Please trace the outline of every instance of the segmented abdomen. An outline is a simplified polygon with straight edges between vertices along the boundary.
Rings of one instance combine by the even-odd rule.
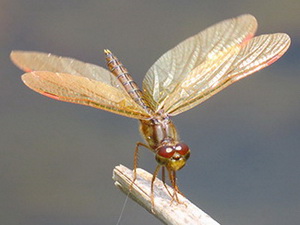
[[[122,84],[127,92],[135,102],[136,102],[146,110],[149,114],[153,113],[149,106],[143,97],[142,91],[139,88],[131,76],[128,72],[128,71],[118,59],[118,58],[113,55],[114,54],[110,52],[107,48],[104,52],[106,57],[107,65],[109,69],[117,78]]]

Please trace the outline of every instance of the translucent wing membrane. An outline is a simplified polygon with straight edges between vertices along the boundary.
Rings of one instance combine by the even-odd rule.
[[[120,90],[105,83],[89,79],[85,77],[62,73],[57,73],[45,71],[34,71],[23,75],[22,79],[26,85],[35,91],[48,97],[63,101],[85,105],[105,110],[128,117],[139,119],[146,119],[150,117],[139,105],[134,102],[127,93]]]
[[[223,54],[219,54],[214,60],[207,60],[186,75],[169,96],[167,96],[165,103],[163,106],[166,113],[173,116],[185,111],[199,104],[231,84],[271,64],[281,57],[288,48],[290,44],[290,39],[288,35],[279,33],[277,34],[261,35],[230,49]]]
[[[136,103],[132,100],[118,79],[109,71],[101,67],[91,64],[86,63],[70,58],[60,57],[55,55],[38,52],[14,51],[11,54],[11,58],[14,63],[23,70],[30,73],[25,74],[22,78],[26,85],[38,92],[49,97],[60,100],[70,102],[91,106],[126,116],[139,119],[151,117],[150,115]]]
[[[123,87],[117,78],[109,71],[102,67],[93,64],[85,63],[75,59],[64,57],[54,55],[40,52],[28,51],[12,51],[10,56],[12,60],[18,67],[26,72],[37,71],[46,71],[53,72],[66,73],[74,75],[86,77],[93,80],[100,81],[114,87],[118,88],[123,89]]]
[[[291,43],[288,35],[279,33],[264,35],[253,38],[257,25],[256,19],[250,15],[243,15],[238,17],[222,21],[187,39],[160,57],[148,71],[143,82],[143,95],[152,110],[148,112],[144,109],[131,98],[120,81],[109,71],[101,67],[76,60],[38,52],[13,51],[10,56],[13,62],[27,73],[21,78],[32,89],[42,94],[59,100],[91,106],[136,119],[149,119],[156,116],[152,111],[174,116],[199,104],[234,82],[273,63],[285,53]],[[133,80],[123,83],[129,86]],[[136,87],[128,92],[137,91]],[[124,72],[123,76],[128,75]]]
[[[280,58],[287,50],[289,47],[291,42],[290,38],[287,34],[281,33],[274,34],[270,34],[258,36],[249,41],[249,42],[242,45],[238,55],[235,56],[235,59],[230,68],[228,76],[235,81],[236,81],[267,66],[270,65]]]
[[[143,89],[145,92],[146,97],[152,105],[152,107],[156,112],[162,107],[168,95],[172,93],[178,84],[186,75],[205,61],[210,60],[214,61],[231,50],[234,47],[252,38],[257,28],[257,23],[255,18],[250,15],[243,15],[239,17],[225,20],[204,30],[196,35],[189,38],[182,42],[174,48],[170,50],[157,60],[147,73],[143,82]]]

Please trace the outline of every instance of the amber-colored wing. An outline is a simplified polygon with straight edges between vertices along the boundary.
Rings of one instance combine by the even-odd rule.
[[[221,54],[213,59],[206,60],[201,64],[185,76],[177,85],[173,92],[168,95],[163,106],[166,113],[173,116],[185,111],[199,104],[231,84],[267,66],[271,64],[281,57],[288,48],[290,44],[290,37],[286,34],[278,33],[276,34],[271,34],[258,36],[247,42],[233,48],[225,54]]]
[[[26,72],[37,71],[45,71],[62,73],[66,73],[74,75],[86,77],[93,80],[100,81],[114,87],[118,88],[123,89],[122,85],[119,81],[111,72],[104,68],[96,65],[83,62],[72,58],[57,56],[53,54],[40,52],[30,51],[12,51],[10,55],[12,61],[21,69]]]
[[[15,51],[11,53],[12,61],[22,69],[26,71],[33,71],[23,75],[22,79],[27,86],[41,94],[58,100],[86,105],[105,110],[128,117],[139,119],[146,119],[151,117],[148,113],[131,98],[116,78],[107,70],[98,66],[81,62],[70,58],[65,58],[43,53],[33,52],[25,52]],[[46,71],[34,71],[36,70],[48,70]]]
[[[160,57],[148,71],[143,82],[143,89],[145,93],[145,96],[152,105],[152,107],[155,111],[159,111],[163,106],[167,96],[171,94],[182,79],[189,73],[205,61],[214,60],[231,51],[236,46],[252,38],[257,28],[257,23],[255,18],[250,15],[243,15],[238,17],[222,21],[189,38],[182,42],[174,48],[170,50]]]

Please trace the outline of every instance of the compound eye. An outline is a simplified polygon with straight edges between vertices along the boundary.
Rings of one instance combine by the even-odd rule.
[[[189,152],[189,148],[188,145],[187,145],[184,143],[178,143],[175,147],[176,152],[177,152],[181,155],[185,155]]]
[[[156,154],[160,156],[161,157],[167,158],[171,158],[175,152],[175,150],[170,146],[161,146],[163,147],[159,147]]]

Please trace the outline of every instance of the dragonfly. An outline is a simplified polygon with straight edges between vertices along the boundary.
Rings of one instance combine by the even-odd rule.
[[[40,52],[28,51],[12,51],[10,56],[15,65],[26,72],[22,77],[23,82],[30,88],[43,95],[57,100],[90,106],[131,118],[139,120],[139,131],[146,142],[137,142],[134,153],[134,182],[136,178],[136,171],[138,164],[138,153],[141,146],[148,148],[154,153],[157,164],[151,183],[151,201],[154,206],[154,182],[161,168],[164,186],[168,189],[165,182],[166,171],[173,189],[172,193],[168,190],[171,200],[180,203],[177,195],[181,193],[177,185],[176,172],[184,167],[191,153],[189,146],[180,140],[177,130],[171,118],[200,104],[231,84],[273,63],[287,51],[291,41],[289,35],[282,33],[266,34],[254,37],[257,27],[257,21],[254,16],[246,14],[222,21],[183,41],[160,57],[148,70],[142,83],[142,89],[139,88],[126,68],[112,52],[106,49],[104,52],[108,69],[74,59]]]

